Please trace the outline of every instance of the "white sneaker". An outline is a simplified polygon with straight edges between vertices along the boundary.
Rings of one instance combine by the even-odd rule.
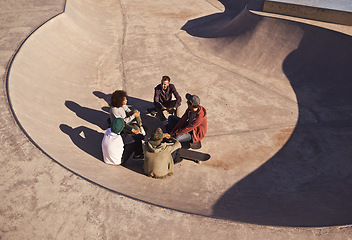
[[[142,125],[140,128],[140,132],[143,133],[141,134],[145,136],[146,134],[146,133],[144,129]]]

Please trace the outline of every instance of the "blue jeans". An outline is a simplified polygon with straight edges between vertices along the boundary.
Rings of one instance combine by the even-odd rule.
[[[168,132],[170,133],[176,125],[177,123],[180,119],[179,117],[172,115],[170,115],[168,119]],[[191,136],[190,132],[187,133],[179,135],[176,135],[175,138],[176,139],[180,142],[188,142],[192,140],[192,136]],[[182,127],[183,129],[186,125],[187,127],[187,123],[183,126]]]

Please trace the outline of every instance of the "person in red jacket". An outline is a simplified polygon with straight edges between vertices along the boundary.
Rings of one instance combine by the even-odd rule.
[[[207,116],[206,109],[200,105],[200,100],[198,96],[187,93],[186,96],[188,108],[187,109],[181,118],[171,115],[168,120],[169,125],[170,135],[176,139],[180,142],[187,142],[196,143],[203,139],[206,134],[207,130]]]

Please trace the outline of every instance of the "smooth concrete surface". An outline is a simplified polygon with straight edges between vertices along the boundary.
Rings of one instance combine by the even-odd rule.
[[[352,2],[348,0],[337,1],[329,0],[321,0],[317,1],[305,0],[265,0],[263,8],[264,11],[267,12],[285,15],[303,18],[334,23],[347,25],[352,26]]]
[[[351,174],[350,157],[351,104],[350,89],[351,36],[303,24],[254,15],[244,8],[246,1],[221,1],[223,7],[216,1],[189,2],[185,0],[174,3],[170,1],[138,2],[68,0],[64,13],[44,24],[23,43],[10,66],[11,57],[24,39],[43,22],[63,10],[64,3],[36,2],[2,2],[2,40],[3,44],[1,52],[3,85],[8,84],[9,97],[16,117],[27,134],[47,155],[42,154],[23,134],[10,113],[4,87],[2,91],[1,138],[2,183],[0,188],[2,195],[0,233],[4,239],[138,239],[142,238],[203,239],[288,239],[351,239],[350,198]],[[200,165],[185,161],[177,165],[174,176],[163,180],[149,179],[141,173],[141,163],[130,161],[127,167],[108,166],[101,162],[100,142],[105,127],[107,95],[116,89],[126,89],[131,97],[128,102],[142,110],[150,106],[154,87],[165,73],[169,75],[183,97],[187,91],[197,94],[208,111],[209,131],[201,150],[212,154],[212,159]],[[145,125],[151,129],[161,123],[144,115]],[[114,191],[110,191],[85,180],[52,161],[52,159],[81,176]],[[323,39],[318,46],[316,39]],[[10,67],[7,80],[6,69]]]

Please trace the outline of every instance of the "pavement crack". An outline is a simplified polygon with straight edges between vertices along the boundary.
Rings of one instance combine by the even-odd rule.
[[[122,88],[126,91],[128,92],[126,78],[124,62],[124,53],[125,43],[127,24],[125,11],[123,6],[122,1],[119,1],[120,9],[121,9],[122,21],[122,29],[121,48],[120,52],[121,66],[121,70],[122,84]]]
[[[214,134],[209,133],[205,136],[210,137],[214,137],[225,136],[239,134],[248,133],[264,131],[269,130],[274,130],[286,128],[293,128],[297,125],[285,125],[285,126],[267,127],[253,129],[232,131],[230,132],[222,132]]]

